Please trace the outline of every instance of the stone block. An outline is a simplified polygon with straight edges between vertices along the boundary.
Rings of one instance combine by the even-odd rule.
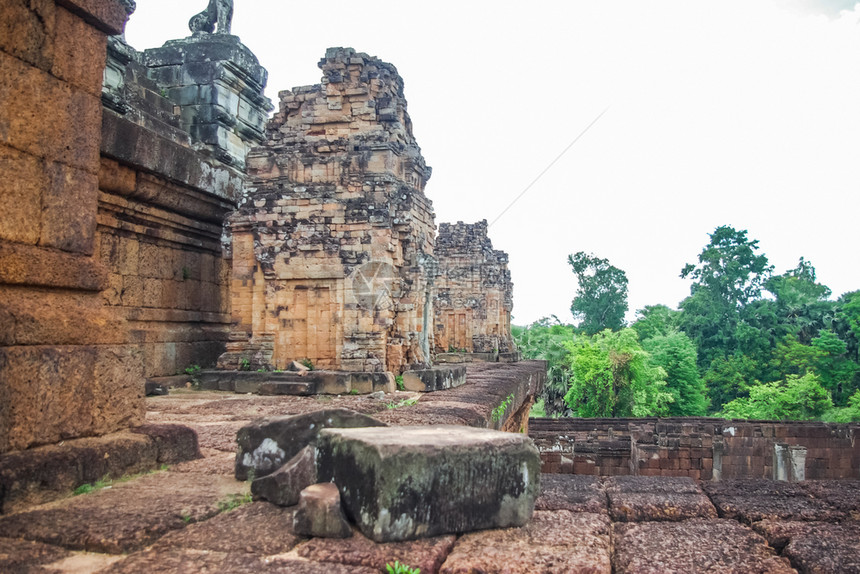
[[[346,519],[342,510],[340,494],[336,485],[331,483],[322,483],[309,486],[300,493],[297,510],[294,517],[293,528],[296,534],[312,537],[333,538],[349,538],[352,534],[352,529]]]
[[[33,156],[18,151],[12,148],[0,145],[0,172],[3,176],[0,180],[0,230],[0,239],[16,242],[36,244],[39,238],[39,224],[43,189],[48,188],[49,180],[43,161]]]
[[[98,177],[92,173],[78,169],[71,168],[59,163],[51,163],[48,168],[50,184],[45,190],[42,201],[40,245],[57,249],[90,255],[94,253],[98,189]]]
[[[124,195],[130,195],[135,191],[137,179],[137,172],[127,166],[123,165],[118,162],[102,156],[98,176],[99,184],[99,188],[104,191]]]
[[[136,349],[125,347],[99,346],[31,346],[0,348],[0,378],[4,383],[0,389],[0,452],[22,449],[41,444],[55,443],[65,439],[105,434],[142,422],[144,414],[144,386],[142,357]]]
[[[86,92],[98,97],[101,95],[107,40],[104,33],[90,26],[79,17],[60,7],[56,12],[56,37],[53,62],[51,73],[57,77]]]
[[[436,367],[428,369],[409,371],[404,372],[403,377],[404,388],[409,391],[418,392],[430,392],[444,390],[457,387],[466,382],[466,367],[461,365],[451,367]]]
[[[329,409],[301,415],[276,417],[261,419],[241,428],[237,434],[238,447],[235,465],[235,475],[237,480],[246,480],[253,468],[254,477],[259,478],[272,473],[292,458],[308,445],[315,444],[321,430],[327,428],[348,428],[386,425],[368,416],[344,409]]]
[[[333,481],[339,487],[347,514],[357,524],[364,535],[378,542],[403,540],[490,528],[521,526],[531,517],[539,490],[540,457],[532,441],[521,435],[468,427],[446,426],[406,426],[393,429],[326,429],[320,433],[317,460],[320,479]]]
[[[0,49],[42,70],[49,70],[53,59],[56,24],[56,6],[54,0],[38,0],[27,2],[14,2],[6,1],[0,4]]]
[[[274,472],[263,477],[252,480],[251,491],[254,496],[281,506],[293,506],[299,502],[300,494],[305,488],[318,482],[315,458],[316,448],[309,445],[304,448],[284,465]]]
[[[0,51],[0,73],[5,79],[0,85],[0,143],[5,143],[33,155],[95,173],[98,169],[101,102],[98,97],[74,88],[45,72],[29,66]],[[51,114],[41,114],[40,110],[49,110]]]
[[[57,0],[57,4],[64,6],[82,18],[90,25],[108,35],[116,35],[122,33],[129,15],[123,3],[116,0]]]

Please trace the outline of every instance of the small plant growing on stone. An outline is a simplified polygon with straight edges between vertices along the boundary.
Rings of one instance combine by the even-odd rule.
[[[360,392],[356,389],[351,389],[349,393],[351,395],[358,395],[359,393]]]
[[[183,266],[181,271],[182,273],[182,280],[185,281],[189,279],[191,274],[190,270],[187,266]]]
[[[394,409],[406,406],[411,406],[417,403],[418,399],[416,396],[412,398],[406,399],[400,401],[396,403],[392,402],[387,403],[386,406],[389,409]]]
[[[299,362],[310,370],[314,370],[314,365],[312,361],[307,358],[302,360]]]
[[[404,380],[402,375],[396,375],[395,380],[396,386],[399,391],[404,391],[405,389]]]
[[[242,371],[250,371],[250,360],[246,358],[241,358],[239,361],[239,370]]]
[[[190,381],[192,388],[196,389],[200,389],[200,381],[199,376],[202,370],[200,366],[196,364],[192,364],[184,370],[185,374],[190,377]]]
[[[388,563],[386,566],[387,570],[387,574],[420,574],[420,568],[413,568],[407,565],[399,563],[399,561],[395,561],[394,563]]]
[[[217,507],[220,512],[226,512],[253,501],[252,496],[249,492],[245,494],[233,494],[217,502]]]
[[[512,403],[514,399],[514,394],[510,394],[500,405],[493,409],[491,416],[493,421],[497,422],[501,421],[504,416],[507,409]]]

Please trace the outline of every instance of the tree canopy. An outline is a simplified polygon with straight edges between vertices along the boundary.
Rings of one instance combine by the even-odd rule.
[[[800,256],[797,266],[779,275],[747,231],[723,225],[715,229],[694,264],[684,265],[680,276],[691,280],[690,295],[674,309],[658,304],[639,309],[631,326],[625,327],[624,317],[627,310],[627,276],[607,260],[580,251],[567,259],[579,282],[571,310],[579,326],[564,325],[556,318],[519,330],[517,341],[526,356],[550,361],[550,382],[543,394],[548,414],[589,417],[718,414],[725,417],[783,419],[817,419],[842,422],[860,420],[860,291],[849,292],[834,300],[830,288],[819,282],[814,264]]]
[[[573,317],[581,321],[578,327],[590,335],[606,329],[619,330],[624,324],[624,318],[627,311],[628,280],[624,271],[610,264],[608,260],[599,258],[590,253],[579,252],[567,258],[577,278],[578,284],[576,295],[571,306]]]

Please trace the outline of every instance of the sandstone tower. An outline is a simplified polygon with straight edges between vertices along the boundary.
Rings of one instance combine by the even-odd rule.
[[[437,294],[434,302],[436,351],[440,353],[457,352],[503,355],[514,352],[510,328],[513,288],[510,273],[507,267],[508,255],[502,251],[494,250],[487,233],[488,225],[486,219],[474,224],[459,222],[455,224],[444,223],[440,224],[435,253],[438,260],[439,276],[436,281]]]
[[[323,83],[280,93],[280,109],[266,127],[267,142],[250,152],[247,162],[251,184],[243,205],[230,218],[229,231],[232,235],[232,296],[233,332],[219,366],[227,368],[283,368],[292,360],[309,360],[317,368],[351,371],[400,373],[410,365],[428,363],[432,346],[431,297],[435,224],[432,205],[423,192],[431,173],[415,140],[403,92],[403,80],[392,65],[349,48],[331,48],[320,63]]]

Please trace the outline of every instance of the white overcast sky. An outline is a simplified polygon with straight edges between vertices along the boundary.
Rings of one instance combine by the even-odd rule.
[[[318,62],[329,46],[349,46],[395,65],[403,78],[416,138],[434,174],[425,190],[435,205],[437,222],[493,220],[604,110],[609,110],[489,231],[495,248],[508,252],[514,284],[514,323],[523,325],[553,313],[567,323],[577,283],[566,261],[568,254],[584,250],[605,258],[628,274],[630,311],[658,302],[674,308],[689,292],[689,282],[678,277],[683,265],[694,261],[715,228],[724,224],[748,230],[779,273],[794,267],[802,255],[817,267],[819,280],[832,288],[835,296],[860,288],[860,258],[858,254],[860,170],[860,6],[846,0],[576,0],[490,1],[328,0],[314,3],[285,0],[236,0],[233,30],[269,70],[268,95],[277,103],[277,91],[320,82]],[[205,7],[206,0],[140,0],[126,31],[129,44],[140,50],[188,35],[187,19]]]

